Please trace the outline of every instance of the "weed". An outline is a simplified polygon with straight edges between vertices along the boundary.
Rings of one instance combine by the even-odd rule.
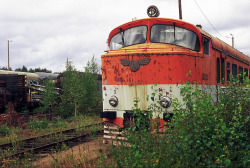
[[[31,121],[30,121],[27,126],[28,128],[35,129],[43,129],[48,128],[49,124],[49,122],[45,119],[44,119],[41,121],[37,120],[39,119],[35,119]]]
[[[6,136],[10,134],[11,132],[10,128],[6,125],[4,124],[0,126],[0,135],[2,136]]]
[[[111,146],[110,152],[118,167],[247,167],[250,158],[249,137],[249,113],[250,97],[249,80],[247,77],[244,87],[241,85],[234,85],[240,81],[234,81],[227,86],[224,90],[219,92],[219,101],[215,102],[210,93],[208,93],[187,82],[181,89],[182,100],[174,99],[173,102],[174,115],[171,121],[165,129],[165,133],[160,134],[156,131],[150,132],[152,127],[157,124],[157,120],[152,121],[149,114],[149,120],[145,120],[145,111],[141,111],[135,103],[134,116],[136,117],[135,124],[131,124],[131,127],[122,133],[128,138],[129,146],[123,142],[118,146]],[[154,105],[150,106],[149,111],[158,111],[158,102],[156,101]],[[147,122],[150,122],[150,127],[145,127]],[[149,98],[154,101],[154,94]]]

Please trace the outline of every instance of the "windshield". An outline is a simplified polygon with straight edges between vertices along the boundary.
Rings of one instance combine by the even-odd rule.
[[[111,41],[110,42],[110,48],[111,50],[115,50],[120,48],[132,45],[137,44],[145,43],[146,41],[147,30],[147,26],[137,26],[139,27],[134,27],[129,29],[123,30],[121,30],[121,32],[112,37]]]
[[[183,28],[170,25],[153,25],[151,29],[151,33],[150,40],[151,42],[160,43],[166,43],[180,46],[188,48],[195,51],[199,51],[200,50],[199,39],[196,33],[193,33],[195,32]]]

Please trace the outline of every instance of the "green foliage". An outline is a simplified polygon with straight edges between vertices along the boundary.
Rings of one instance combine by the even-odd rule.
[[[181,90],[183,101],[173,99],[174,116],[162,135],[158,133],[157,120],[151,121],[151,128],[144,129],[138,125],[137,123],[125,131],[123,135],[128,138],[129,148],[126,142],[119,146],[112,146],[111,152],[119,167],[248,167],[250,158],[249,131],[249,120],[250,98],[249,80],[247,77],[244,87],[235,84],[239,81],[234,81],[225,88],[219,90],[219,102],[215,102],[209,93],[206,92],[187,82]],[[154,92],[150,97],[155,103],[152,107],[157,110],[157,103]],[[137,109],[133,112],[137,115],[146,113]],[[154,132],[152,129],[154,125]]]
[[[34,73],[37,72],[41,72],[52,73],[52,71],[45,68],[41,68],[39,67],[34,69],[30,68],[28,72]]]
[[[0,126],[0,135],[3,136],[9,135],[11,132],[10,128],[6,125],[4,124]]]
[[[30,121],[27,126],[28,128],[33,129],[43,129],[48,128],[49,124],[49,122],[45,119],[44,119],[41,121],[40,121],[36,119],[35,119],[31,121]]]
[[[1,67],[0,70],[4,70],[8,71],[8,68],[6,67]],[[12,71],[12,68],[10,66],[10,71]]]
[[[81,95],[80,100],[81,107],[82,111],[88,111],[100,108],[100,104],[102,97],[100,90],[98,93],[98,85],[97,81],[99,70],[100,72],[99,67],[94,56],[93,56],[90,62],[89,60],[86,67],[85,66],[85,70],[84,74],[81,79],[82,79],[81,81],[83,85],[82,88],[83,86],[85,92]]]
[[[15,69],[15,71],[25,72],[29,72],[28,71],[27,67],[23,65],[23,66],[24,67]]]
[[[76,71],[76,70],[70,61],[67,61],[66,66],[66,71],[64,72],[64,76],[62,82],[62,90],[63,94],[60,96],[61,102],[59,105],[58,112],[61,115],[65,117],[71,117],[74,111],[74,116],[76,117],[78,113],[86,113],[99,107],[100,106],[101,98],[101,92],[97,91],[98,87],[97,82],[97,73],[99,72],[97,63],[96,64],[96,59],[93,57],[90,63],[88,60],[87,66],[84,73]]]
[[[45,90],[42,94],[42,98],[41,103],[45,106],[43,106],[45,110],[48,110],[49,112],[54,109],[53,103],[54,105],[55,103],[56,98],[57,100],[57,96],[55,90],[55,85],[52,80],[47,79],[45,82]]]
[[[75,109],[73,104],[69,102],[68,104],[67,101],[63,100],[62,99],[62,103],[61,101],[57,109],[58,116],[59,115],[64,118],[67,118],[72,116]]]
[[[39,67],[34,69],[30,68],[29,71],[27,67],[23,65],[23,67],[21,68],[16,68],[15,71],[26,72],[32,72],[30,73],[41,72],[52,73],[52,71],[50,70],[45,69],[47,68],[41,68]]]
[[[68,145],[63,142],[61,145],[61,151],[63,151],[69,149],[69,147],[67,146]]]
[[[32,111],[35,113],[45,113],[46,112],[46,108],[45,110],[44,106],[40,106],[36,108]]]
[[[67,126],[67,122],[62,120],[59,120],[51,125],[53,125],[53,127],[57,128],[61,127],[59,128],[66,128]]]
[[[83,88],[81,86],[80,77],[80,73],[76,71],[76,70],[70,61],[67,61],[66,64],[66,71],[64,72],[64,76],[62,82],[62,92],[63,92],[60,98],[61,98],[61,103],[59,109],[62,115],[67,116],[73,115],[72,114],[74,110],[75,116],[76,116],[79,105],[79,99],[80,95],[84,92]],[[73,111],[71,110],[74,109]],[[67,111],[70,110],[72,111]]]
[[[93,54],[93,56],[91,60],[92,61],[88,61],[87,66],[85,68],[85,72],[87,73],[96,74],[100,73],[100,68],[98,64],[97,63],[95,56]]]

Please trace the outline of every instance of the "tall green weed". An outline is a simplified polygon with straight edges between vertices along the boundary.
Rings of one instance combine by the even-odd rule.
[[[10,134],[11,132],[10,128],[6,125],[4,124],[0,126],[0,136],[5,136]]]
[[[215,102],[210,93],[205,92],[188,82],[181,88],[182,101],[175,99],[173,100],[174,116],[165,129],[165,133],[160,135],[157,131],[158,127],[155,127],[157,120],[152,121],[150,115],[145,116],[145,112],[135,108],[134,113],[136,117],[131,127],[124,131],[123,135],[127,137],[129,143],[123,143],[119,146],[112,146],[111,152],[113,157],[116,161],[118,167],[247,167],[249,164],[250,156],[249,133],[249,125],[250,93],[249,80],[247,77],[243,88],[241,84],[235,85],[240,81],[234,81],[224,88],[220,88],[218,93],[219,101]],[[145,123],[150,126],[145,128]],[[159,103],[155,101],[156,107]],[[151,129],[154,125],[154,130]]]
[[[30,121],[27,126],[27,128],[34,129],[44,129],[49,127],[49,122],[45,119],[44,119],[41,121],[37,120],[39,119],[35,119],[31,121]]]

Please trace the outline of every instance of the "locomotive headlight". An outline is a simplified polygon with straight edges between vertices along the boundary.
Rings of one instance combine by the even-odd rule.
[[[160,100],[160,104],[163,108],[167,108],[170,107],[171,103],[172,105],[172,101],[169,97],[165,96],[162,96]]]
[[[118,104],[118,98],[116,96],[112,96],[109,100],[109,104],[114,107],[116,107]]]

